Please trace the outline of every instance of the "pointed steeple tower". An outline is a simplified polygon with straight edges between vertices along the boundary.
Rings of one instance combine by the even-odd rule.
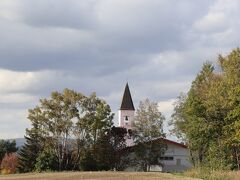
[[[128,83],[127,83],[125,87],[125,88],[121,104],[119,112],[119,126],[128,129],[132,129],[132,125],[134,120],[134,116],[135,110],[131,95]]]
[[[121,105],[120,110],[133,110],[133,111],[135,110],[132,99],[128,83],[127,83],[125,87],[125,90],[123,96]]]

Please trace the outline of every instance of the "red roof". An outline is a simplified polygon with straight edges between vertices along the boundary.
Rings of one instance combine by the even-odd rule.
[[[170,140],[163,138],[159,138],[161,139],[165,142],[171,144],[175,144],[173,145],[179,146],[184,148],[188,148],[187,145],[180,143]]]

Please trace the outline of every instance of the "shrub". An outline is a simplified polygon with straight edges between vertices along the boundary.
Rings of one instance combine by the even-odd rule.
[[[85,156],[83,158],[80,163],[80,169],[84,171],[94,171],[98,170],[97,163],[97,162],[94,157],[91,153],[92,152],[86,152]]]
[[[13,153],[7,154],[7,152],[2,160],[1,165],[1,173],[4,174],[11,174],[16,173],[18,164],[18,157],[16,153]]]
[[[58,166],[57,168],[57,162],[56,157],[52,152],[48,151],[44,151],[40,153],[36,160],[35,169],[35,170],[39,172],[44,171],[52,171],[57,170]]]

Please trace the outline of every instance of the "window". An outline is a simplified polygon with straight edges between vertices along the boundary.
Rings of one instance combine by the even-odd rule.
[[[179,166],[181,165],[181,159],[177,159],[176,161],[176,165]]]
[[[132,129],[129,129],[127,130],[129,135],[132,136]]]
[[[125,124],[126,125],[128,125],[127,121]]]
[[[125,121],[129,121],[129,117],[127,116],[125,116]]]
[[[165,157],[160,157],[160,160],[171,160],[175,159],[171,156],[163,156]]]
[[[128,136],[127,134],[128,139],[131,139],[132,137],[132,130],[130,129],[126,130],[128,131]]]

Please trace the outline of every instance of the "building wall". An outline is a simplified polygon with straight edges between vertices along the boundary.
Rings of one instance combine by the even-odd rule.
[[[121,127],[125,127],[127,129],[132,129],[132,124],[134,120],[134,110],[119,110],[119,126]],[[128,116],[128,121],[125,120],[125,117]]]
[[[134,119],[134,112],[136,111],[132,110],[119,110],[119,126],[122,127],[126,128],[127,130],[132,129],[132,127]],[[127,146],[133,146],[134,144],[133,140],[130,136],[129,133],[126,137],[126,142]],[[128,121],[125,120],[125,117],[128,116]]]
[[[164,155],[166,157],[173,157],[173,160],[162,160],[163,166],[163,171],[168,172],[179,172],[183,171],[192,167],[192,165],[190,162],[190,154],[189,149],[173,144],[169,143],[168,145],[167,143],[168,148]]]
[[[173,172],[181,172],[186,170],[192,167],[192,165],[189,160],[190,155],[189,150],[189,149],[176,145],[169,143],[167,143],[168,148],[163,157],[173,157],[173,159],[171,160],[163,160],[160,162],[164,165],[162,166],[157,165],[153,165],[150,167],[150,171],[154,171]],[[142,171],[139,166],[132,166],[127,168],[126,167],[125,171]],[[132,159],[135,157],[134,151],[133,153],[130,153],[129,157]]]

